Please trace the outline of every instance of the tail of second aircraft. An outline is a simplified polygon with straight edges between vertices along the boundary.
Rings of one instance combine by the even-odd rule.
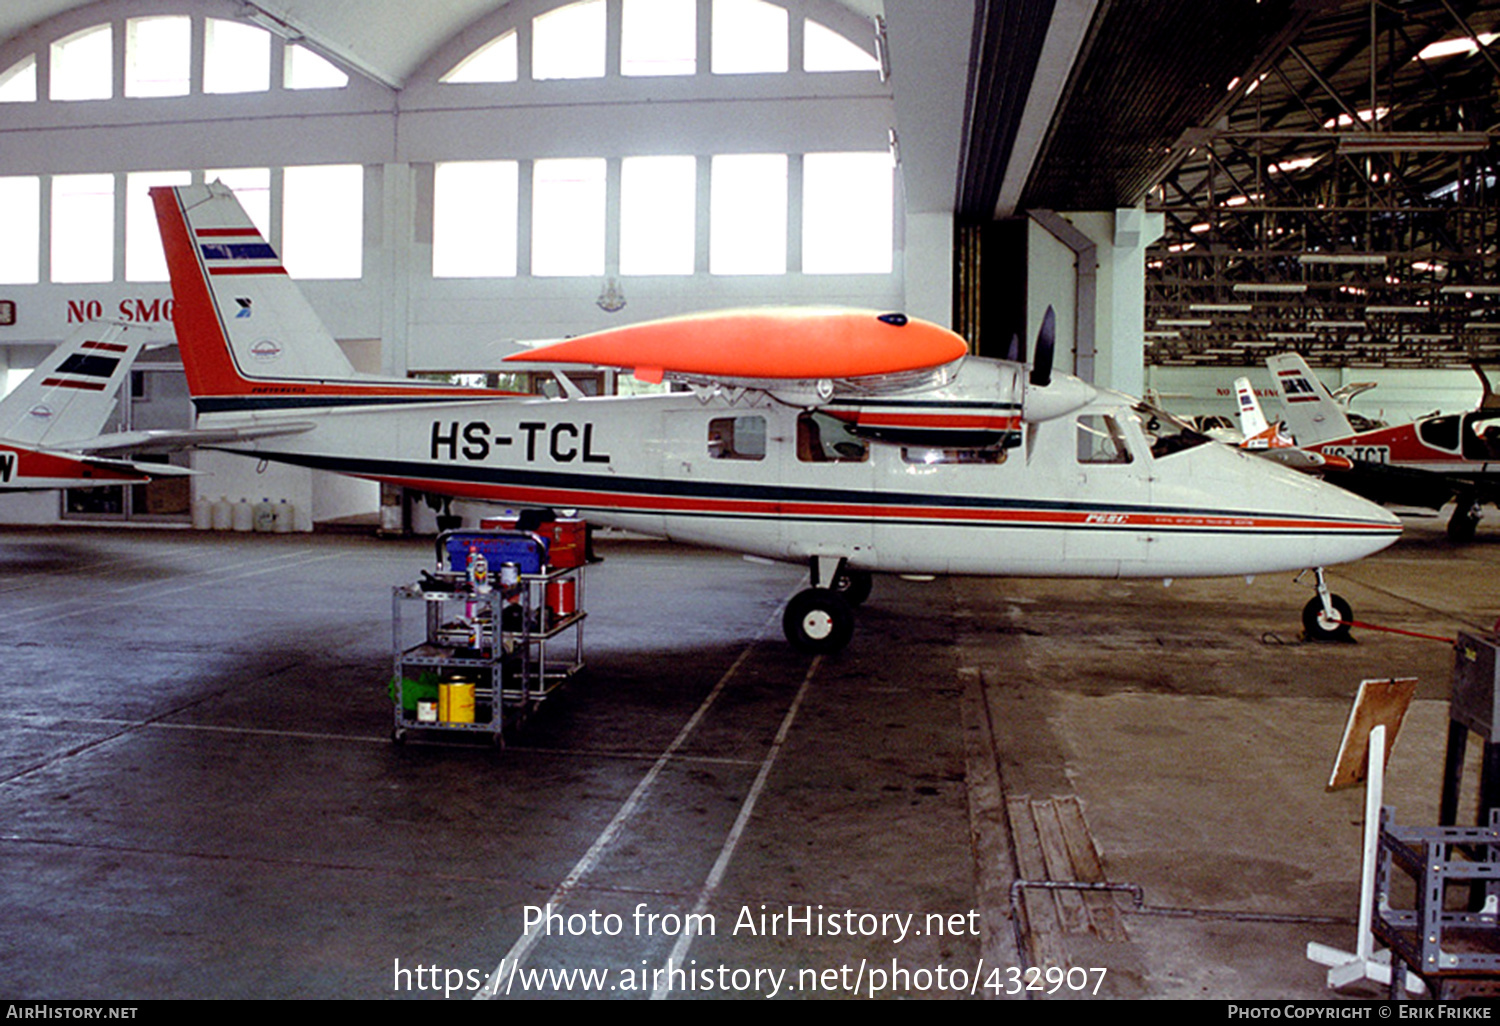
[[[1259,436],[1266,432],[1269,426],[1248,379],[1243,377],[1235,380],[1235,387],[1242,435],[1246,441]]]
[[[1355,433],[1346,415],[1321,381],[1314,376],[1301,356],[1294,352],[1267,358],[1267,365],[1279,389],[1283,403],[1283,417],[1297,444],[1304,447],[1347,437]]]
[[[111,322],[96,321],[83,324],[72,337],[52,351],[0,404],[0,438],[29,446],[64,447],[98,436],[115,407],[119,390],[146,341],[147,329]]]
[[[292,411],[300,408],[482,397],[494,394],[484,390],[436,386],[357,373],[284,267],[279,256],[254,225],[230,189],[216,182],[201,186],[157,187],[151,190],[173,290],[175,326],[190,390],[199,413]]]

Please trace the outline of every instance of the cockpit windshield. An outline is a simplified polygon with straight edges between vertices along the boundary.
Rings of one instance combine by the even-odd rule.
[[[1184,421],[1145,402],[1140,402],[1133,407],[1151,450],[1153,458],[1163,458],[1209,442],[1210,438],[1194,429]]]

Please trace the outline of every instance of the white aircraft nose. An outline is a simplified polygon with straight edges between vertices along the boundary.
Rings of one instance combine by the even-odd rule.
[[[1170,506],[1206,503],[1210,495],[1219,495],[1221,502],[1204,508],[1219,510],[1223,518],[1213,518],[1206,535],[1199,535],[1209,546],[1198,557],[1216,565],[1220,574],[1249,574],[1295,570],[1351,562],[1385,549],[1400,536],[1401,522],[1382,507],[1324,481],[1285,468],[1266,459],[1216,445],[1203,446],[1183,454],[1193,460],[1193,471],[1182,488],[1172,486],[1164,469],[1153,482],[1153,499]],[[1189,545],[1175,551],[1171,562],[1180,563],[1178,576],[1186,576],[1193,551]]]

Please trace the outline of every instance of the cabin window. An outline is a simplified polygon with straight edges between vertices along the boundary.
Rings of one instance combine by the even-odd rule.
[[[756,415],[718,418],[710,420],[708,430],[708,449],[710,457],[716,459],[747,460],[764,460],[766,453],[766,422],[764,417]]]
[[[1077,459],[1080,464],[1127,464],[1131,462],[1131,456],[1118,422],[1114,417],[1090,414],[1081,416],[1077,420]]]
[[[866,442],[854,435],[847,423],[829,415],[816,412],[808,412],[800,415],[797,422],[797,452],[799,461],[816,463],[839,462],[864,462],[868,457],[868,446]]]
[[[1191,427],[1187,422],[1143,402],[1133,407],[1153,457],[1159,459],[1210,442],[1210,438]]]
[[[1471,460],[1482,461],[1500,461],[1500,414],[1476,414],[1468,418],[1464,435],[1464,457]]]
[[[1418,426],[1418,433],[1422,442],[1430,446],[1456,452],[1459,446],[1459,418],[1456,414],[1422,421]]]
[[[993,447],[987,448],[932,448],[902,447],[902,458],[905,463],[918,466],[949,465],[997,465],[1006,462],[1007,454],[1005,449]]]

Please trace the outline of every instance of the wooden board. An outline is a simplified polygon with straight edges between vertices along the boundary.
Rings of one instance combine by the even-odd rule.
[[[1347,723],[1327,790],[1332,791],[1357,785],[1365,780],[1368,772],[1369,734],[1378,724],[1386,727],[1384,759],[1388,760],[1416,688],[1416,678],[1368,679],[1361,682]]]

